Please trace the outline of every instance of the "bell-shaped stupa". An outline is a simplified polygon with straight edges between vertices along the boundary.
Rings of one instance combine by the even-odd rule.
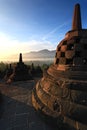
[[[26,66],[22,60],[22,53],[20,53],[19,57],[19,61],[15,67],[13,72],[9,77],[7,81],[8,83],[14,81],[20,81],[31,80],[32,78],[31,73],[29,73],[29,70],[27,64]]]
[[[38,82],[32,93],[32,102],[35,109],[46,115],[60,120],[62,119],[63,122],[67,123],[76,129],[82,130],[86,130],[87,128],[87,29],[82,29],[81,19],[80,6],[79,4],[76,4],[75,7],[72,25],[72,30],[68,31],[65,36],[65,37],[58,45],[56,51],[55,57],[54,64],[49,67],[47,71],[43,76],[43,78],[39,81]]]

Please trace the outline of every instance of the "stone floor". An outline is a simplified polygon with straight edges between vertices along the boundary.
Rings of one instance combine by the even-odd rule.
[[[17,82],[10,84],[6,84],[2,82],[0,82],[0,90],[2,94],[3,98],[3,101],[0,107],[0,130],[55,130],[58,129],[52,126],[51,126],[45,122],[44,122],[43,118],[42,120],[38,114],[37,116],[37,113],[32,106],[31,97],[32,90],[35,85],[35,81],[33,80],[31,81],[24,81]]]

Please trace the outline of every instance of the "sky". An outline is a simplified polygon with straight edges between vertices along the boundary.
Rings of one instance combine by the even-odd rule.
[[[38,51],[44,49],[55,50],[60,41],[64,38],[66,31],[67,33],[70,29],[71,31],[73,13],[74,9],[74,5],[77,3],[79,3],[81,7],[82,25],[83,28],[87,28],[87,0],[0,0],[0,61],[1,61],[5,59],[10,55],[22,53],[26,53],[32,51]]]

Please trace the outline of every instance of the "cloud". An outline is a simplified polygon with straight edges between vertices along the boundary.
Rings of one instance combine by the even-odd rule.
[[[45,40],[49,38],[51,35],[52,37],[52,33],[53,34],[57,31],[61,29],[65,26],[69,24],[70,21],[66,21],[68,22],[65,22],[58,26],[52,30],[47,34],[45,36],[44,35],[42,39]]]
[[[55,49],[55,45],[54,44],[50,42],[45,40],[46,41],[42,40],[41,41],[37,40],[32,40],[24,42],[22,42],[16,39],[15,38],[8,35],[4,33],[0,32],[0,59],[2,59],[6,58],[10,55],[22,53],[24,53],[32,51],[37,51],[43,49],[47,49],[51,50]]]

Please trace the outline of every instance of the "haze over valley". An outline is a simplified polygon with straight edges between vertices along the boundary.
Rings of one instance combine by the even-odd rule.
[[[23,53],[23,61],[53,61],[55,56],[55,52],[57,51],[53,50],[43,49],[44,50],[36,51],[32,51],[27,53]],[[19,59],[19,54],[13,54],[15,55],[11,55],[7,57],[7,58],[2,60],[2,61],[7,62],[17,62]]]

